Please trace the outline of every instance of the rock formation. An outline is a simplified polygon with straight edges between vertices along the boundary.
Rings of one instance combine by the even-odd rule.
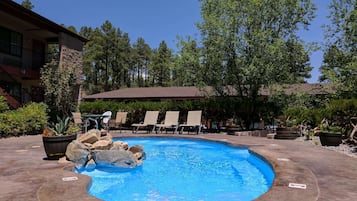
[[[111,134],[108,134],[102,137],[100,130],[93,129],[78,137],[78,139],[73,141],[67,146],[66,155],[67,159],[73,162],[76,168],[79,169],[83,168],[90,169],[94,169],[98,165],[112,166],[124,168],[133,168],[142,165],[143,161],[146,157],[145,151],[141,145],[136,145],[129,148],[128,143],[119,141],[113,142]]]

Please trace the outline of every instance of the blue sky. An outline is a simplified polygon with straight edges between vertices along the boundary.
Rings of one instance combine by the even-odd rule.
[[[119,28],[124,32],[128,32],[131,42],[135,42],[138,37],[142,37],[149,44],[151,48],[157,48],[163,39],[171,49],[176,49],[177,36],[184,37],[189,35],[194,39],[198,39],[200,34],[195,25],[195,23],[200,21],[200,3],[196,0],[107,0],[103,1],[91,0],[62,0],[58,1],[46,0],[31,0],[34,6],[34,11],[43,16],[59,24],[71,25],[76,27],[78,32],[81,26],[99,27],[108,19],[114,27]],[[326,17],[328,13],[327,6],[331,0],[311,0],[318,6],[317,17],[313,20],[309,31],[303,31],[299,32],[303,40],[307,42],[316,42],[321,43],[323,40],[323,35],[322,24],[327,23]],[[312,72],[312,78],[307,81],[313,83],[318,82],[319,72],[318,68],[322,63],[322,50],[311,54],[311,63],[314,68]],[[22,0],[14,0],[17,2],[22,2]]]

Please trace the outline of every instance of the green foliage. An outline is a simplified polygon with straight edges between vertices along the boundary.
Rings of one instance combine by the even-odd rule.
[[[61,118],[57,116],[57,121],[55,122],[50,122],[49,126],[48,127],[53,133],[53,135],[58,136],[60,136],[68,134],[72,134],[72,133],[68,133],[69,128],[70,128],[71,119],[72,118],[68,117]],[[72,130],[70,131],[72,132]]]
[[[324,117],[335,122],[339,125],[348,125],[351,118],[352,117],[357,117],[357,99],[339,99],[337,100],[333,100],[323,111],[323,113]]]
[[[6,98],[4,96],[0,96],[0,112],[1,112],[5,111],[9,109],[9,107],[6,101]]]
[[[47,123],[47,119],[48,119],[46,111],[47,106],[42,103],[31,103],[16,110],[7,111],[0,114],[0,133],[2,137],[11,136],[16,136],[24,134],[36,134],[41,133]]]
[[[357,48],[357,0],[333,0],[330,5],[330,9],[331,13],[329,17],[332,23],[326,25],[325,34],[326,41],[325,44],[326,48],[324,54],[323,64],[320,68],[322,75],[319,80],[335,83],[338,88],[337,96],[344,98],[357,98]]]
[[[152,102],[148,101],[138,102],[132,102],[126,103],[110,101],[105,101],[85,102],[81,103],[80,108],[81,113],[102,113],[105,111],[109,110],[114,113],[117,111],[128,111],[127,124],[129,125],[132,123],[143,121],[145,114],[145,112],[149,110],[155,110],[160,111],[159,120],[164,118],[165,112],[170,110],[173,111],[180,111],[180,122],[186,121],[185,120],[187,112],[191,110],[203,110],[203,119],[209,119],[216,122],[225,121],[231,118],[242,120],[239,122],[247,122],[246,115],[252,112],[247,109],[250,103],[247,101],[238,100],[234,98],[212,98],[205,100],[189,101],[171,102],[173,101],[161,102]],[[266,111],[270,108],[264,106],[261,102],[259,102],[256,110],[257,114],[262,113]],[[256,115],[249,117],[259,121],[260,116]]]
[[[307,124],[313,127],[318,126],[322,119],[324,118],[321,109],[326,107],[331,99],[330,95],[312,95],[300,93],[286,95],[283,91],[283,85],[271,87],[270,93],[273,94],[269,98],[268,102],[273,106],[271,109],[274,113],[275,116],[283,115],[286,117],[290,117],[290,119],[296,121],[296,124]]]
[[[196,86],[201,83],[200,54],[198,42],[189,38],[187,42],[179,41],[182,48],[175,58],[172,54],[172,50],[168,48],[165,41],[162,41],[157,49],[149,46],[144,39],[139,37],[136,41],[131,42],[128,34],[113,26],[111,22],[106,21],[99,27],[81,27],[79,34],[89,39],[84,48],[83,67],[83,71],[85,78],[83,85],[84,91],[89,94],[129,87],[166,86]]]
[[[202,14],[203,22],[198,24],[201,31],[201,36],[203,43],[203,52],[204,72],[206,79],[208,85],[216,86],[218,92],[223,92],[221,88],[230,84],[234,86],[237,91],[237,95],[253,97],[257,95],[258,90],[261,85],[267,85],[272,82],[287,83],[300,81],[307,75],[311,68],[308,63],[308,58],[306,52],[303,47],[296,34],[299,26],[307,26],[312,18],[315,8],[310,0],[290,1],[285,0],[271,1],[267,3],[263,0],[248,0],[244,1],[230,0],[215,1],[201,0],[202,4]]]
[[[171,51],[167,46],[164,40],[160,44],[158,49],[153,51],[153,55],[151,64],[149,70],[151,77],[152,81],[151,81],[153,86],[169,86],[170,82],[170,71],[171,71],[170,67],[172,63],[172,55]]]
[[[318,127],[320,127],[320,131],[322,132],[329,133],[337,133],[342,134],[345,130],[343,126],[335,124],[337,123],[335,122],[330,123],[327,119],[323,119],[321,122],[320,126]]]
[[[70,119],[69,117],[61,118],[57,116],[57,122],[51,122],[49,125],[50,130],[52,130],[56,136],[64,135],[67,131],[69,127]]]
[[[140,37],[136,41],[133,45],[132,52],[133,52],[132,57],[133,61],[132,62],[132,66],[131,70],[133,71],[132,80],[132,85],[135,86],[140,87],[147,86],[150,84],[150,80],[148,80],[149,75],[148,70],[149,72],[149,64],[151,60],[152,55],[152,51],[150,47],[145,41],[144,39]],[[160,74],[159,72],[156,73]],[[152,70],[151,73],[153,72]]]
[[[307,51],[296,33],[299,27],[306,27],[314,16],[312,12],[316,9],[310,0],[300,0],[296,1],[282,0],[269,1],[261,0],[223,0],[219,1],[199,0],[202,2],[201,13],[203,21],[197,25],[201,32],[202,45],[203,43],[201,60],[203,61],[202,72],[205,84],[209,86],[213,86],[218,94],[224,96],[234,94],[237,98],[242,99],[248,108],[246,108],[246,123],[249,125],[257,109],[259,92],[262,86],[269,86],[276,83],[291,83],[302,82],[304,78],[308,77],[311,70]],[[232,89],[226,86],[232,86]]]
[[[345,132],[349,131],[353,128],[350,123],[351,118],[357,117],[357,99],[336,99],[327,104],[323,107],[317,108],[311,108],[302,106],[298,106],[290,107],[284,110],[284,115],[290,118],[290,120],[294,120],[296,124],[306,124],[312,127],[320,126],[324,130],[336,131],[336,129]]]
[[[77,88],[79,76],[76,71],[76,67],[74,65],[73,67],[59,66],[55,61],[51,61],[51,62],[45,65],[41,70],[41,83],[44,88],[45,94],[45,103],[49,106],[49,110],[50,118],[54,118],[58,115],[65,116],[75,109],[77,101],[75,98],[75,89]]]
[[[30,10],[31,10],[35,7],[34,6],[31,2],[30,0],[23,0],[21,3],[22,6]]]
[[[173,70],[173,86],[198,86],[202,85],[202,77],[200,60],[200,56],[201,52],[198,46],[197,41],[193,40],[189,37],[187,37],[186,40],[181,39],[179,43],[179,52],[176,56],[174,62],[175,66]]]
[[[291,123],[295,125],[304,124],[312,126],[310,127],[315,127],[319,125],[319,124],[323,118],[320,109],[295,106],[297,107],[292,107],[285,110],[284,113],[285,116],[290,117],[290,123]]]

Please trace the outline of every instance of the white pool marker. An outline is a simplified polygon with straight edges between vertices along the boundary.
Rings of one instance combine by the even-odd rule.
[[[23,150],[16,150],[15,152],[19,153],[26,152],[29,150],[21,149]]]
[[[278,146],[278,144],[270,144],[270,146]]]
[[[277,158],[278,161],[285,161],[286,162],[291,160],[287,158],[286,158]]]
[[[65,181],[73,181],[78,180],[78,177],[72,176],[74,177],[63,177],[62,180]]]
[[[38,148],[42,147],[38,145],[34,145],[34,146],[31,147],[33,148]]]
[[[291,188],[306,189],[307,187],[307,185],[305,184],[293,183],[289,183],[289,186],[287,186]]]

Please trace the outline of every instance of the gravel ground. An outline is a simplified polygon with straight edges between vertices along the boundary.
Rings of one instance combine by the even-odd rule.
[[[342,153],[354,158],[357,158],[357,145],[355,144],[347,144],[343,143],[338,146],[322,146],[323,148],[331,150]],[[304,136],[299,138],[298,138],[295,140],[302,141],[303,141],[307,143],[311,143],[317,145],[317,146],[321,146],[319,139],[319,137],[313,137],[313,139],[311,140],[305,140]]]

